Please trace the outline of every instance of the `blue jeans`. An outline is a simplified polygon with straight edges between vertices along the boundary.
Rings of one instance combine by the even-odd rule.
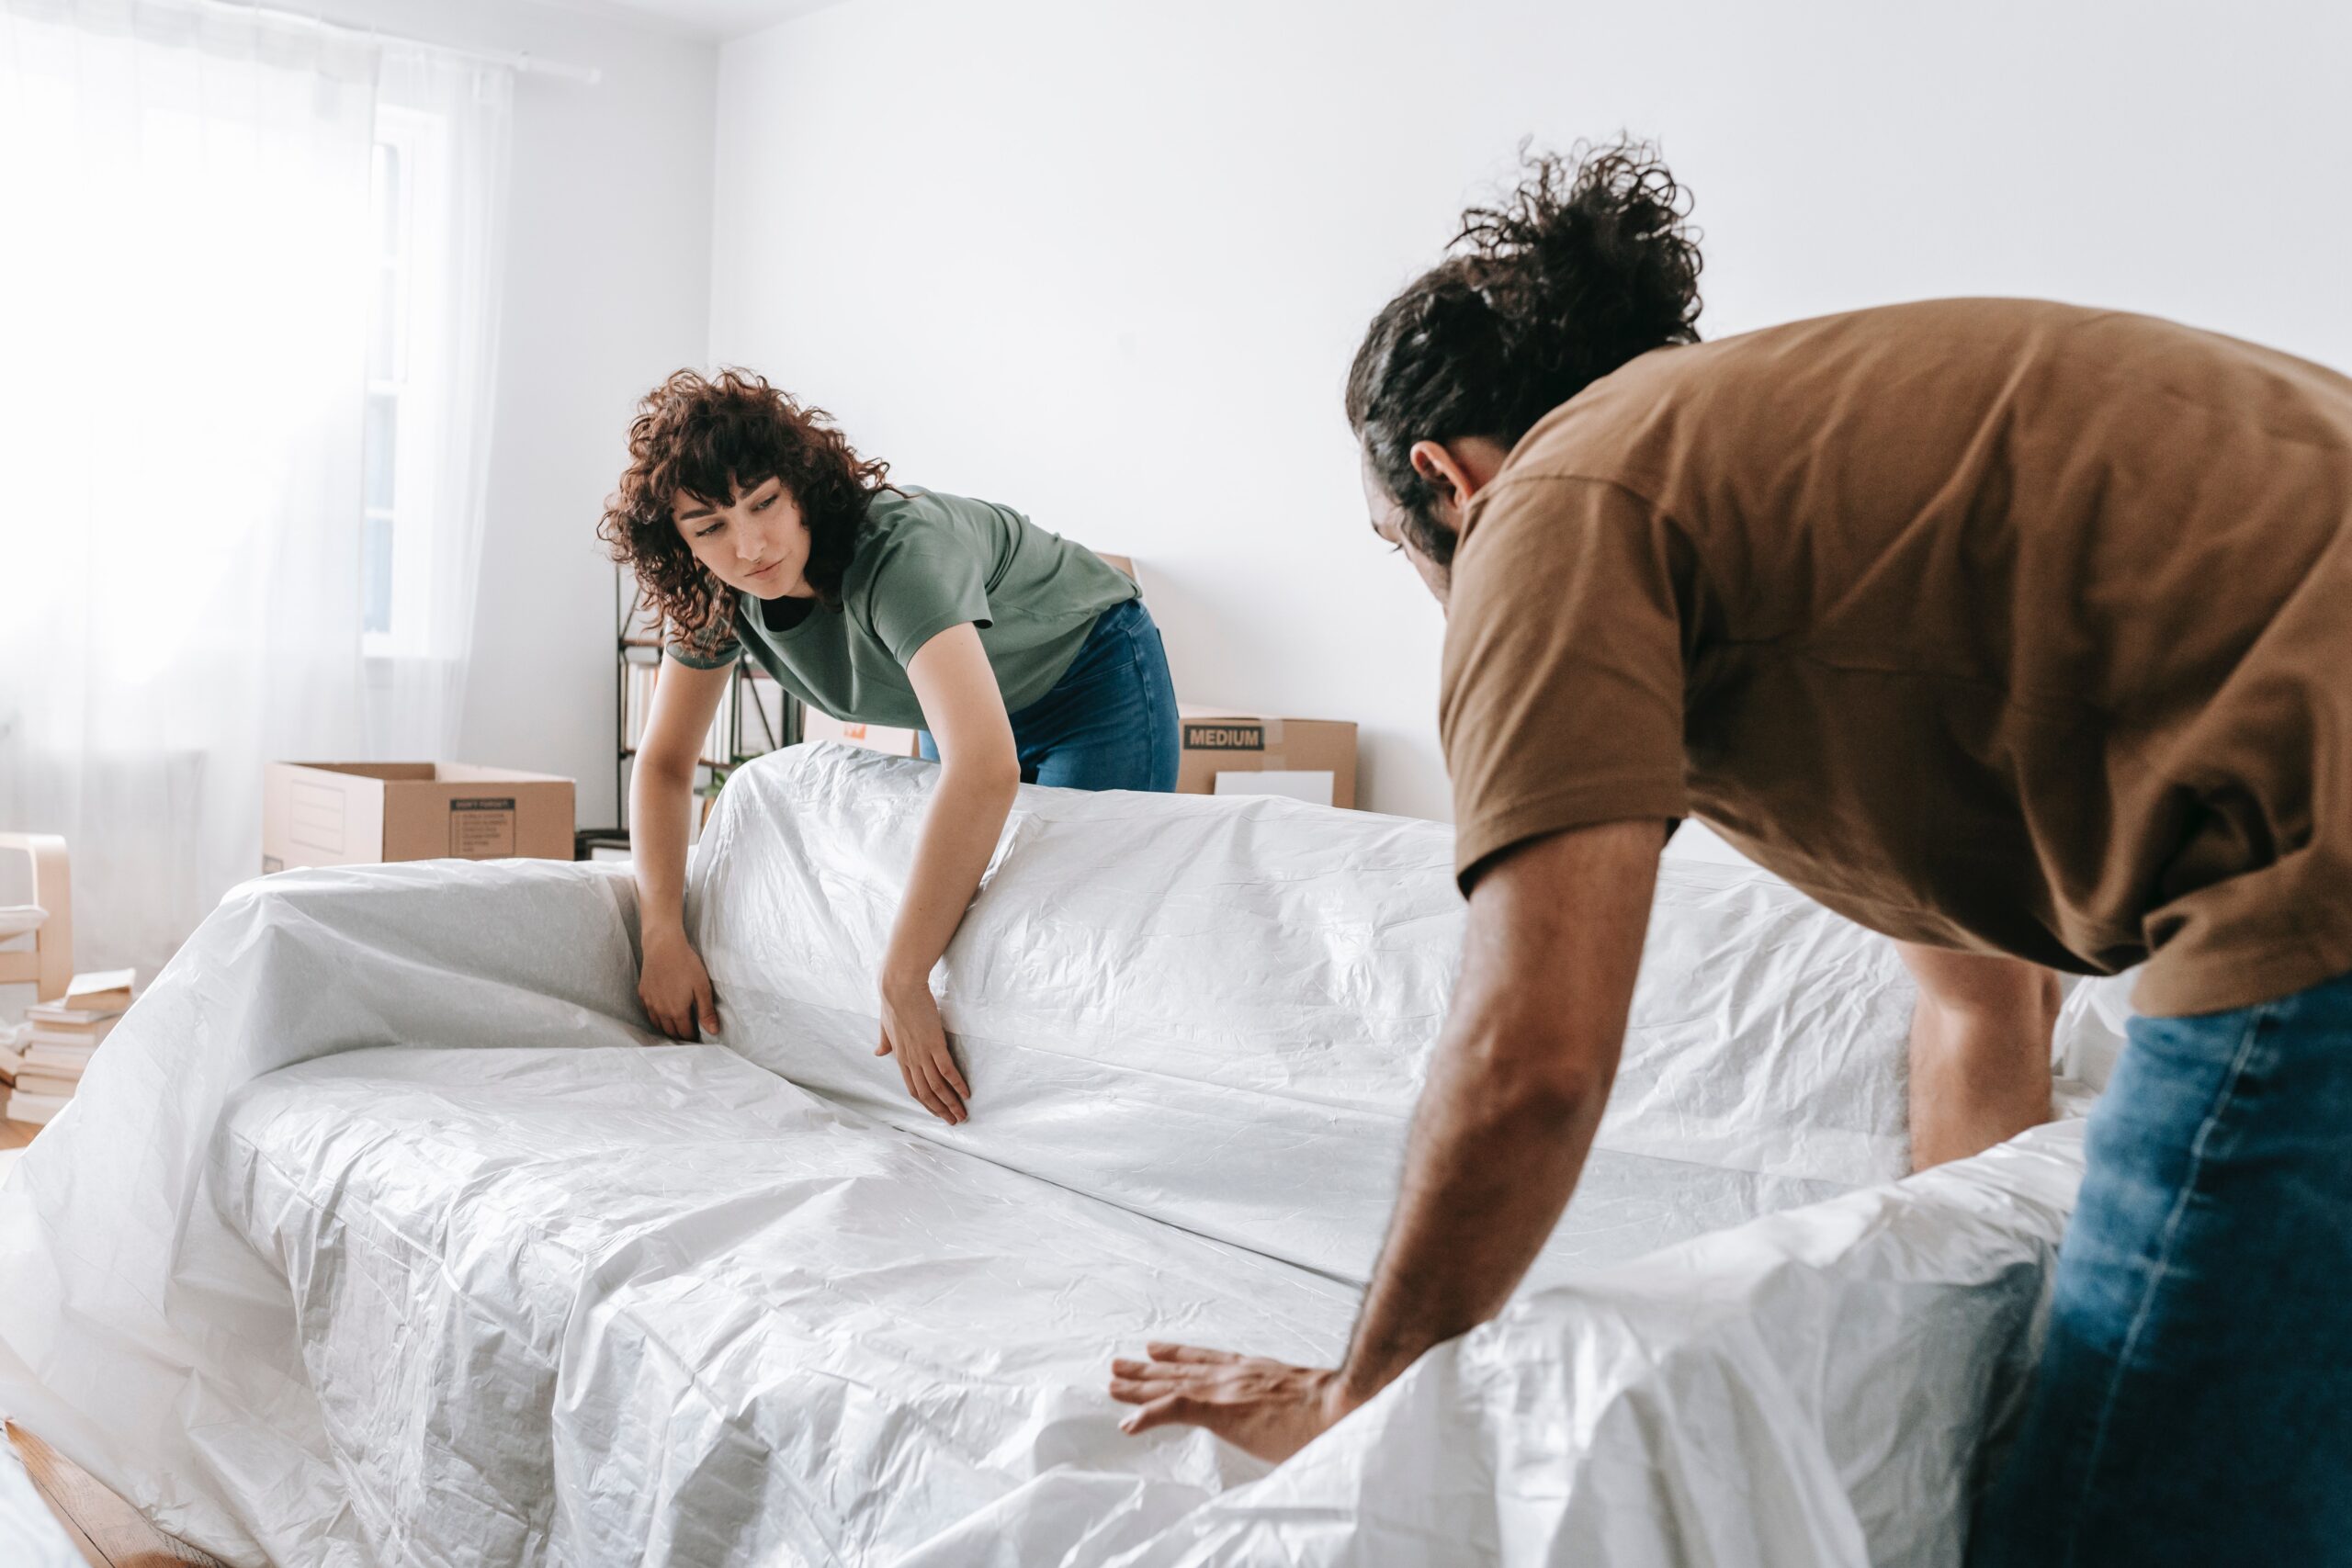
[[[2088,1169],[2058,1264],[2048,1339],[2019,1438],[1981,1510],[1971,1562],[1980,1568],[2352,1564],[2352,975],[2291,996],[2233,1012],[2132,1021],[2127,1047],[2087,1126]]]
[[[1023,782],[1073,789],[1172,792],[1176,783],[1181,746],[1174,691],[1160,634],[1141,600],[1129,600],[1101,614],[1071,664],[1045,696],[1010,716]],[[935,761],[940,754],[928,731],[921,734],[922,755]]]

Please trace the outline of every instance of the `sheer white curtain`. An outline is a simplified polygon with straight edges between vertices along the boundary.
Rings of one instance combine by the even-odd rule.
[[[64,833],[73,846],[80,964],[159,965],[229,886],[259,871],[260,771],[267,760],[446,756],[454,735],[469,639],[494,329],[498,202],[511,87],[504,71],[379,49],[366,40],[217,6],[93,0],[0,0],[0,827]]]

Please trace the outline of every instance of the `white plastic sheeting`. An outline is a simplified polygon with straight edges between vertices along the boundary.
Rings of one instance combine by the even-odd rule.
[[[951,1129],[908,1098],[894,1063],[876,1056],[875,978],[925,805],[929,769],[842,747],[733,779],[695,859],[695,931],[718,992],[725,1043],[792,1080],[897,1126],[1173,1224],[1355,1281],[1366,1280],[1394,1196],[1406,1129],[1450,996],[1464,916],[1453,879],[1451,829],[1425,822],[1323,811],[1289,802],[1026,791],[981,896],[934,978],[970,1073],[974,1117]],[[1666,862],[1616,1089],[1576,1199],[1536,1274],[1539,1280],[1907,1171],[1904,1064],[1913,990],[1891,947],[1754,868]]]
[[[572,1048],[652,1041],[638,1019],[625,877],[592,867],[522,861],[458,865],[438,863],[283,874],[234,888],[112,1032],[68,1106],[0,1181],[0,1411],[24,1424],[174,1533],[239,1563],[364,1563],[345,1486],[303,1362],[289,1282],[220,1218],[205,1165],[223,1104],[233,1089],[288,1065],[363,1047],[405,1043]]]
[[[2075,980],[2066,995],[2053,1035],[2053,1071],[2088,1090],[2103,1090],[2127,1043],[2128,1025],[2134,1015],[2129,998],[2141,975],[2137,966],[2114,976]]]
[[[234,892],[116,1032],[76,1099],[0,1190],[0,1403],[178,1533],[244,1562],[1140,1563],[1546,1562],[1598,1545],[1612,1563],[1956,1563],[1966,1479],[2018,1381],[2028,1322],[2079,1163],[2068,1127],[1892,1189],[1900,1164],[1904,988],[1883,948],[1751,871],[1669,864],[1602,1153],[1543,1267],[1575,1281],[1427,1359],[1395,1389],[1272,1475],[1195,1431],[1124,1438],[1102,1387],[1109,1355],[1160,1336],[1325,1361],[1337,1354],[1393,1188],[1402,1124],[1442,1015],[1460,930],[1442,829],[1278,803],[1023,793],[1003,850],[939,977],[975,1091],[973,1121],[951,1130],[914,1108],[874,1044],[873,975],[930,773],[920,764],[807,748],[737,774],[695,859],[694,919],[720,987],[726,1045],[650,1050],[634,1003],[629,886],[609,871],[523,863],[288,874]],[[1666,1243],[1815,1198],[1823,1201],[1601,1269]]]
[[[40,1496],[10,1445],[0,1440],[0,1562],[10,1568],[83,1568],[84,1559]]]
[[[256,1082],[232,1108],[221,1161],[223,1207],[293,1280],[307,1361],[361,1536],[379,1562],[467,1561],[628,1564],[889,1562],[1009,1501],[1045,1564],[1080,1546],[1124,1545],[1265,1467],[1195,1431],[1127,1439],[1103,1388],[1111,1357],[1164,1331],[1220,1337],[1305,1359],[1329,1355],[1351,1317],[1354,1292],[1311,1273],[1180,1231],[844,1113],[716,1046],[663,1051],[368,1052],[309,1064]],[[1025,1507],[1022,1490],[1043,1476],[1082,1478],[1084,1499]]]
[[[2049,1124],[1973,1159],[1691,1241],[1518,1302],[1493,1324],[1430,1352],[1378,1399],[1261,1482],[1211,1500],[1144,1546],[1115,1558],[1116,1568],[1483,1562],[1595,1564],[1621,1568],[1961,1568],[1967,1514],[2022,1403],[2048,1275],[2081,1176],[2081,1121]]]

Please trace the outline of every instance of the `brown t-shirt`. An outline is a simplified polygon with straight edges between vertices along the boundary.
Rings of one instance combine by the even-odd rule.
[[[2158,1015],[2247,1006],[2352,971],[2352,379],[2283,354],[2150,318],[2024,300],[1931,301],[1844,314],[1645,355],[1544,418],[1469,509],[1454,569],[1441,705],[1465,886],[1487,857],[1535,835],[1612,819],[1697,816],[1820,902],[1890,936],[2104,974],[2149,959],[2135,1001]]]

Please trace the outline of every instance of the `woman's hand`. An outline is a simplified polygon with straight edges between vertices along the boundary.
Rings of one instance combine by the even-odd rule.
[[[670,1037],[686,1041],[697,1040],[697,1023],[703,1032],[718,1033],[719,1021],[707,968],[682,929],[673,931],[655,931],[645,936],[638,994],[654,1025]]]
[[[876,1055],[895,1055],[910,1095],[949,1125],[959,1124],[969,1117],[965,1102],[971,1097],[969,1089],[950,1052],[935,998],[926,978],[920,981],[884,984],[881,990],[881,1036]]]

